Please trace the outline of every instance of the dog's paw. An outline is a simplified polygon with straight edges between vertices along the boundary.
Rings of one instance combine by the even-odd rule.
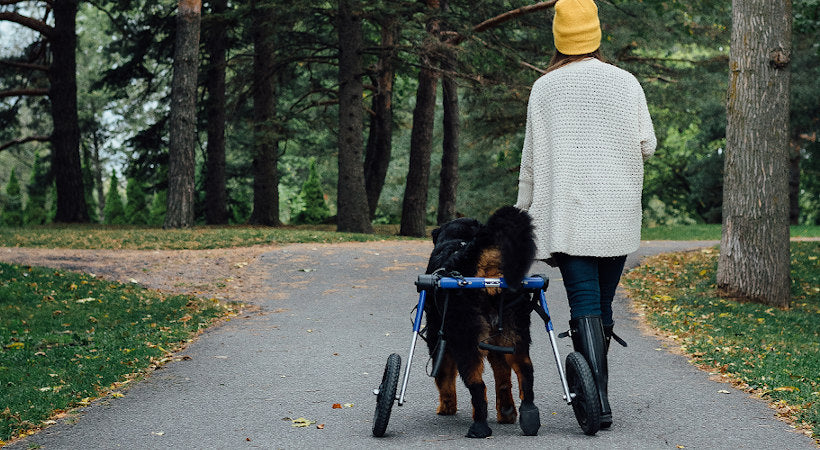
[[[497,414],[498,423],[503,424],[515,424],[517,417],[517,413],[515,408],[512,404],[509,407],[498,410]]]
[[[522,403],[519,409],[520,415],[519,423],[524,435],[529,436],[536,436],[541,425],[540,422],[540,416],[538,408],[532,403]]]
[[[492,430],[488,425],[486,421],[482,422],[473,422],[467,433],[466,437],[473,438],[486,438],[492,435]]]
[[[455,415],[457,411],[457,408],[455,404],[445,403],[440,403],[437,409],[437,414],[446,416],[449,415]]]

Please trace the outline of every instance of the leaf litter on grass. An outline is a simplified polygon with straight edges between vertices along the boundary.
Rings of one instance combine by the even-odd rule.
[[[717,249],[659,255],[645,260],[643,264],[626,275],[623,280],[630,296],[648,321],[676,341],[680,349],[691,356],[693,363],[730,381],[737,387],[767,398],[779,416],[812,431],[814,438],[820,437],[820,325],[820,296],[815,288],[820,284],[820,271],[815,257],[820,251],[820,242],[792,242],[792,274],[793,286],[791,308],[783,310],[753,303],[743,303],[719,297],[715,277],[718,253]]]

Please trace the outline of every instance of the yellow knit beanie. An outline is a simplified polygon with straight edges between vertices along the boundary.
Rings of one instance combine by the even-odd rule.
[[[559,0],[555,5],[555,13],[553,21],[553,27],[554,43],[557,50],[566,55],[580,55],[590,53],[599,48],[601,40],[601,30],[597,7],[593,0]]]

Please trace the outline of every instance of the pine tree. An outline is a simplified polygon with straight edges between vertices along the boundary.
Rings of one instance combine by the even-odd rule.
[[[122,200],[118,190],[118,180],[115,171],[112,171],[108,193],[106,197],[106,204],[104,212],[105,220],[105,224],[120,225],[126,223],[125,213]]]
[[[94,188],[94,178],[91,163],[91,153],[87,146],[83,146],[82,155],[82,174],[84,189],[84,193],[88,216],[91,223],[95,223],[98,222],[97,211],[97,203],[93,196]]]
[[[149,216],[149,224],[152,225],[159,226],[163,224],[167,205],[167,191],[163,190],[155,193],[152,203]]]
[[[330,216],[330,212],[324,198],[319,177],[316,170],[315,160],[311,160],[309,175],[302,187],[301,195],[305,205],[305,209],[298,214],[295,220],[298,223],[316,224],[324,222]]]
[[[7,200],[2,212],[2,221],[4,225],[14,227],[19,227],[23,225],[23,210],[21,189],[14,169],[13,168],[6,188]]]
[[[135,178],[128,178],[126,192],[127,202],[125,208],[125,217],[126,223],[137,225],[145,225],[149,223],[149,213],[147,209],[147,199],[143,184]]]
[[[49,184],[48,179],[49,175],[47,170],[41,162],[42,160],[39,153],[35,153],[32,170],[26,189],[28,194],[28,201],[25,206],[24,211],[24,223],[28,225],[41,225],[46,223],[48,219],[47,205],[48,201]]]

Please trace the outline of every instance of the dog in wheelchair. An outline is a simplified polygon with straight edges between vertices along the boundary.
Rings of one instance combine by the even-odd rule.
[[[443,356],[434,370],[435,382],[439,392],[438,415],[453,415],[457,412],[456,379],[459,373],[470,393],[473,409],[473,421],[467,433],[467,437],[482,438],[492,435],[492,431],[488,424],[488,407],[486,387],[482,377],[485,359],[490,363],[495,381],[497,421],[503,424],[514,423],[518,417],[512,393],[512,371],[517,375],[520,400],[520,427],[525,435],[536,435],[540,426],[539,412],[534,403],[533,382],[533,368],[529,353],[530,343],[530,314],[533,309],[531,294],[518,290],[535,256],[536,247],[531,217],[527,213],[511,206],[499,208],[484,225],[474,219],[460,218],[444,224],[432,232],[434,247],[428,263],[427,273],[441,273],[445,276],[504,278],[509,288],[465,289],[431,292],[424,309],[427,320],[427,340],[430,356],[435,356],[443,345]]]

